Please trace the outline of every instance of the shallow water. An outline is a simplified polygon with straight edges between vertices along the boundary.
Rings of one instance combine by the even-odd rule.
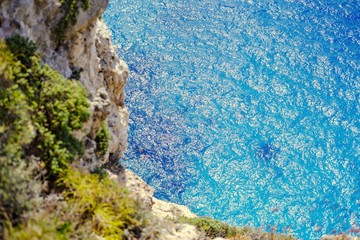
[[[104,17],[113,34],[113,42],[119,46],[118,54],[129,64],[131,75],[127,87],[127,103],[130,113],[129,148],[122,162],[155,188],[157,197],[186,205],[198,215],[214,217],[232,224],[257,226],[267,229],[275,224],[279,232],[292,232],[295,236],[305,239],[317,239],[323,234],[360,228],[360,0],[294,0],[270,1],[208,0],[199,1],[183,0],[111,0]]]

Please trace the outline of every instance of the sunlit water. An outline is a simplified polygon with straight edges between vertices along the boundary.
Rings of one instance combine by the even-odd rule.
[[[191,210],[202,216],[209,216],[237,225],[250,225],[267,229],[275,224],[279,232],[291,232],[302,239],[317,239],[323,234],[344,231],[356,231],[360,223],[360,0],[354,0],[185,0],[112,0],[104,17],[113,34],[113,42],[119,46],[118,55],[128,63],[131,73],[127,88],[127,105],[130,112],[129,149],[122,161],[155,188],[157,197],[189,206]]]

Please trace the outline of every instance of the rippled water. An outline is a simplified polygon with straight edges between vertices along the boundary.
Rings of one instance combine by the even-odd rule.
[[[104,17],[113,34],[113,41],[119,45],[119,55],[129,63],[131,77],[127,86],[127,105],[130,111],[129,148],[123,163],[136,172],[155,188],[157,197],[187,205],[199,215],[214,217],[232,224],[249,225],[265,228],[276,225],[279,231],[292,232],[296,236],[306,239],[316,239],[327,233],[360,229],[360,219],[360,4],[360,0],[244,0],[112,0]]]

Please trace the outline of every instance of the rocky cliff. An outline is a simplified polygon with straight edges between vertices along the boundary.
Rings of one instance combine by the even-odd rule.
[[[110,35],[105,25],[99,18],[107,7],[108,1],[98,0],[89,1],[89,8],[86,10],[79,7],[75,24],[64,29],[64,37],[59,40],[58,27],[67,11],[58,0],[2,0],[0,4],[0,38],[6,38],[12,35],[19,34],[25,36],[37,44],[39,52],[43,61],[66,77],[80,80],[87,90],[91,107],[92,116],[83,130],[76,133],[77,138],[85,141],[86,151],[82,160],[92,168],[102,164],[103,160],[97,158],[95,152],[96,145],[94,141],[101,122],[105,121],[111,134],[111,138],[107,155],[104,159],[109,156],[117,161],[127,147],[127,133],[128,113],[124,100],[125,96],[124,89],[129,73],[126,63],[117,57],[115,50],[110,41]]]
[[[79,161],[81,166],[91,170],[104,165],[112,178],[131,190],[133,197],[143,202],[148,210],[153,212],[159,223],[164,224],[164,227],[159,226],[161,239],[198,239],[201,235],[194,227],[186,224],[174,224],[164,219],[180,216],[196,217],[187,207],[161,201],[153,197],[154,190],[132,172],[121,167],[119,160],[127,146],[128,111],[125,105],[125,96],[124,87],[129,75],[129,69],[125,62],[119,59],[116,54],[116,49],[111,43],[110,32],[100,18],[107,6],[108,0],[101,0],[81,1],[88,5],[83,7],[75,0],[64,1],[54,0],[0,0],[0,38],[5,39],[16,34],[26,37],[35,43],[42,61],[61,74],[66,78],[79,80],[86,89],[91,107],[91,116],[83,128],[73,133],[76,138],[84,143],[85,149],[84,154]],[[106,124],[110,134],[110,141],[106,153],[99,157],[97,153],[96,137],[101,124]],[[76,20],[69,25],[63,24],[66,18],[75,13]],[[77,8],[71,10],[73,2]]]

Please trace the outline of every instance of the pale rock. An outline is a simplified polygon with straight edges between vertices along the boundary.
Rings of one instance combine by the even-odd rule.
[[[153,195],[155,190],[133,172],[127,168],[123,174],[114,174],[109,171],[108,173],[110,178],[129,189],[131,195],[143,203],[146,208],[150,210],[152,214],[156,219],[158,226],[155,227],[159,229],[160,235],[158,239],[165,240],[194,240],[203,239],[202,234],[193,226],[188,224],[174,223],[169,220],[182,216],[191,217],[198,217],[185,206],[180,205],[156,199]]]
[[[153,198],[153,203],[152,210],[153,214],[162,218],[177,219],[175,218],[183,216],[187,217],[192,218],[198,217],[198,216],[190,211],[188,207],[181,205],[165,201],[159,200],[154,197]]]
[[[106,9],[109,2],[109,0],[90,0],[90,5],[89,9],[85,10],[80,7],[79,9],[79,13],[78,15],[76,24],[69,29],[68,34],[70,35],[75,32],[82,32],[87,30],[91,24],[93,24]]]
[[[160,229],[160,234],[159,239],[168,240],[196,240],[201,239],[201,235],[199,231],[194,226],[186,224],[175,224],[172,228],[168,228],[170,227]]]
[[[6,38],[14,34],[20,34],[27,37],[36,43],[40,54],[44,61],[67,78],[71,75],[71,71],[67,57],[67,51],[63,48],[57,48],[57,44],[54,40],[53,31],[57,25],[61,18],[59,2],[55,0],[2,0],[0,3],[0,38]]]
[[[105,170],[110,180],[117,182],[121,185],[119,186],[124,186],[125,183],[124,178],[120,177],[120,175],[115,174],[110,171],[106,170]]]
[[[125,185],[129,190],[133,197],[141,201],[147,209],[151,210],[153,203],[153,199],[154,189],[151,187],[144,181],[138,176],[130,170],[126,168],[125,173]]]
[[[197,215],[191,212],[188,207],[181,205],[161,200],[157,199],[158,198],[153,197],[154,193],[154,189],[150,186],[142,179],[129,169],[125,169],[125,185],[130,191],[133,196],[138,199],[149,209],[151,209],[151,212],[156,216],[163,219],[167,218],[172,219],[183,216],[191,218],[197,217]],[[122,176],[119,173],[118,176]]]

